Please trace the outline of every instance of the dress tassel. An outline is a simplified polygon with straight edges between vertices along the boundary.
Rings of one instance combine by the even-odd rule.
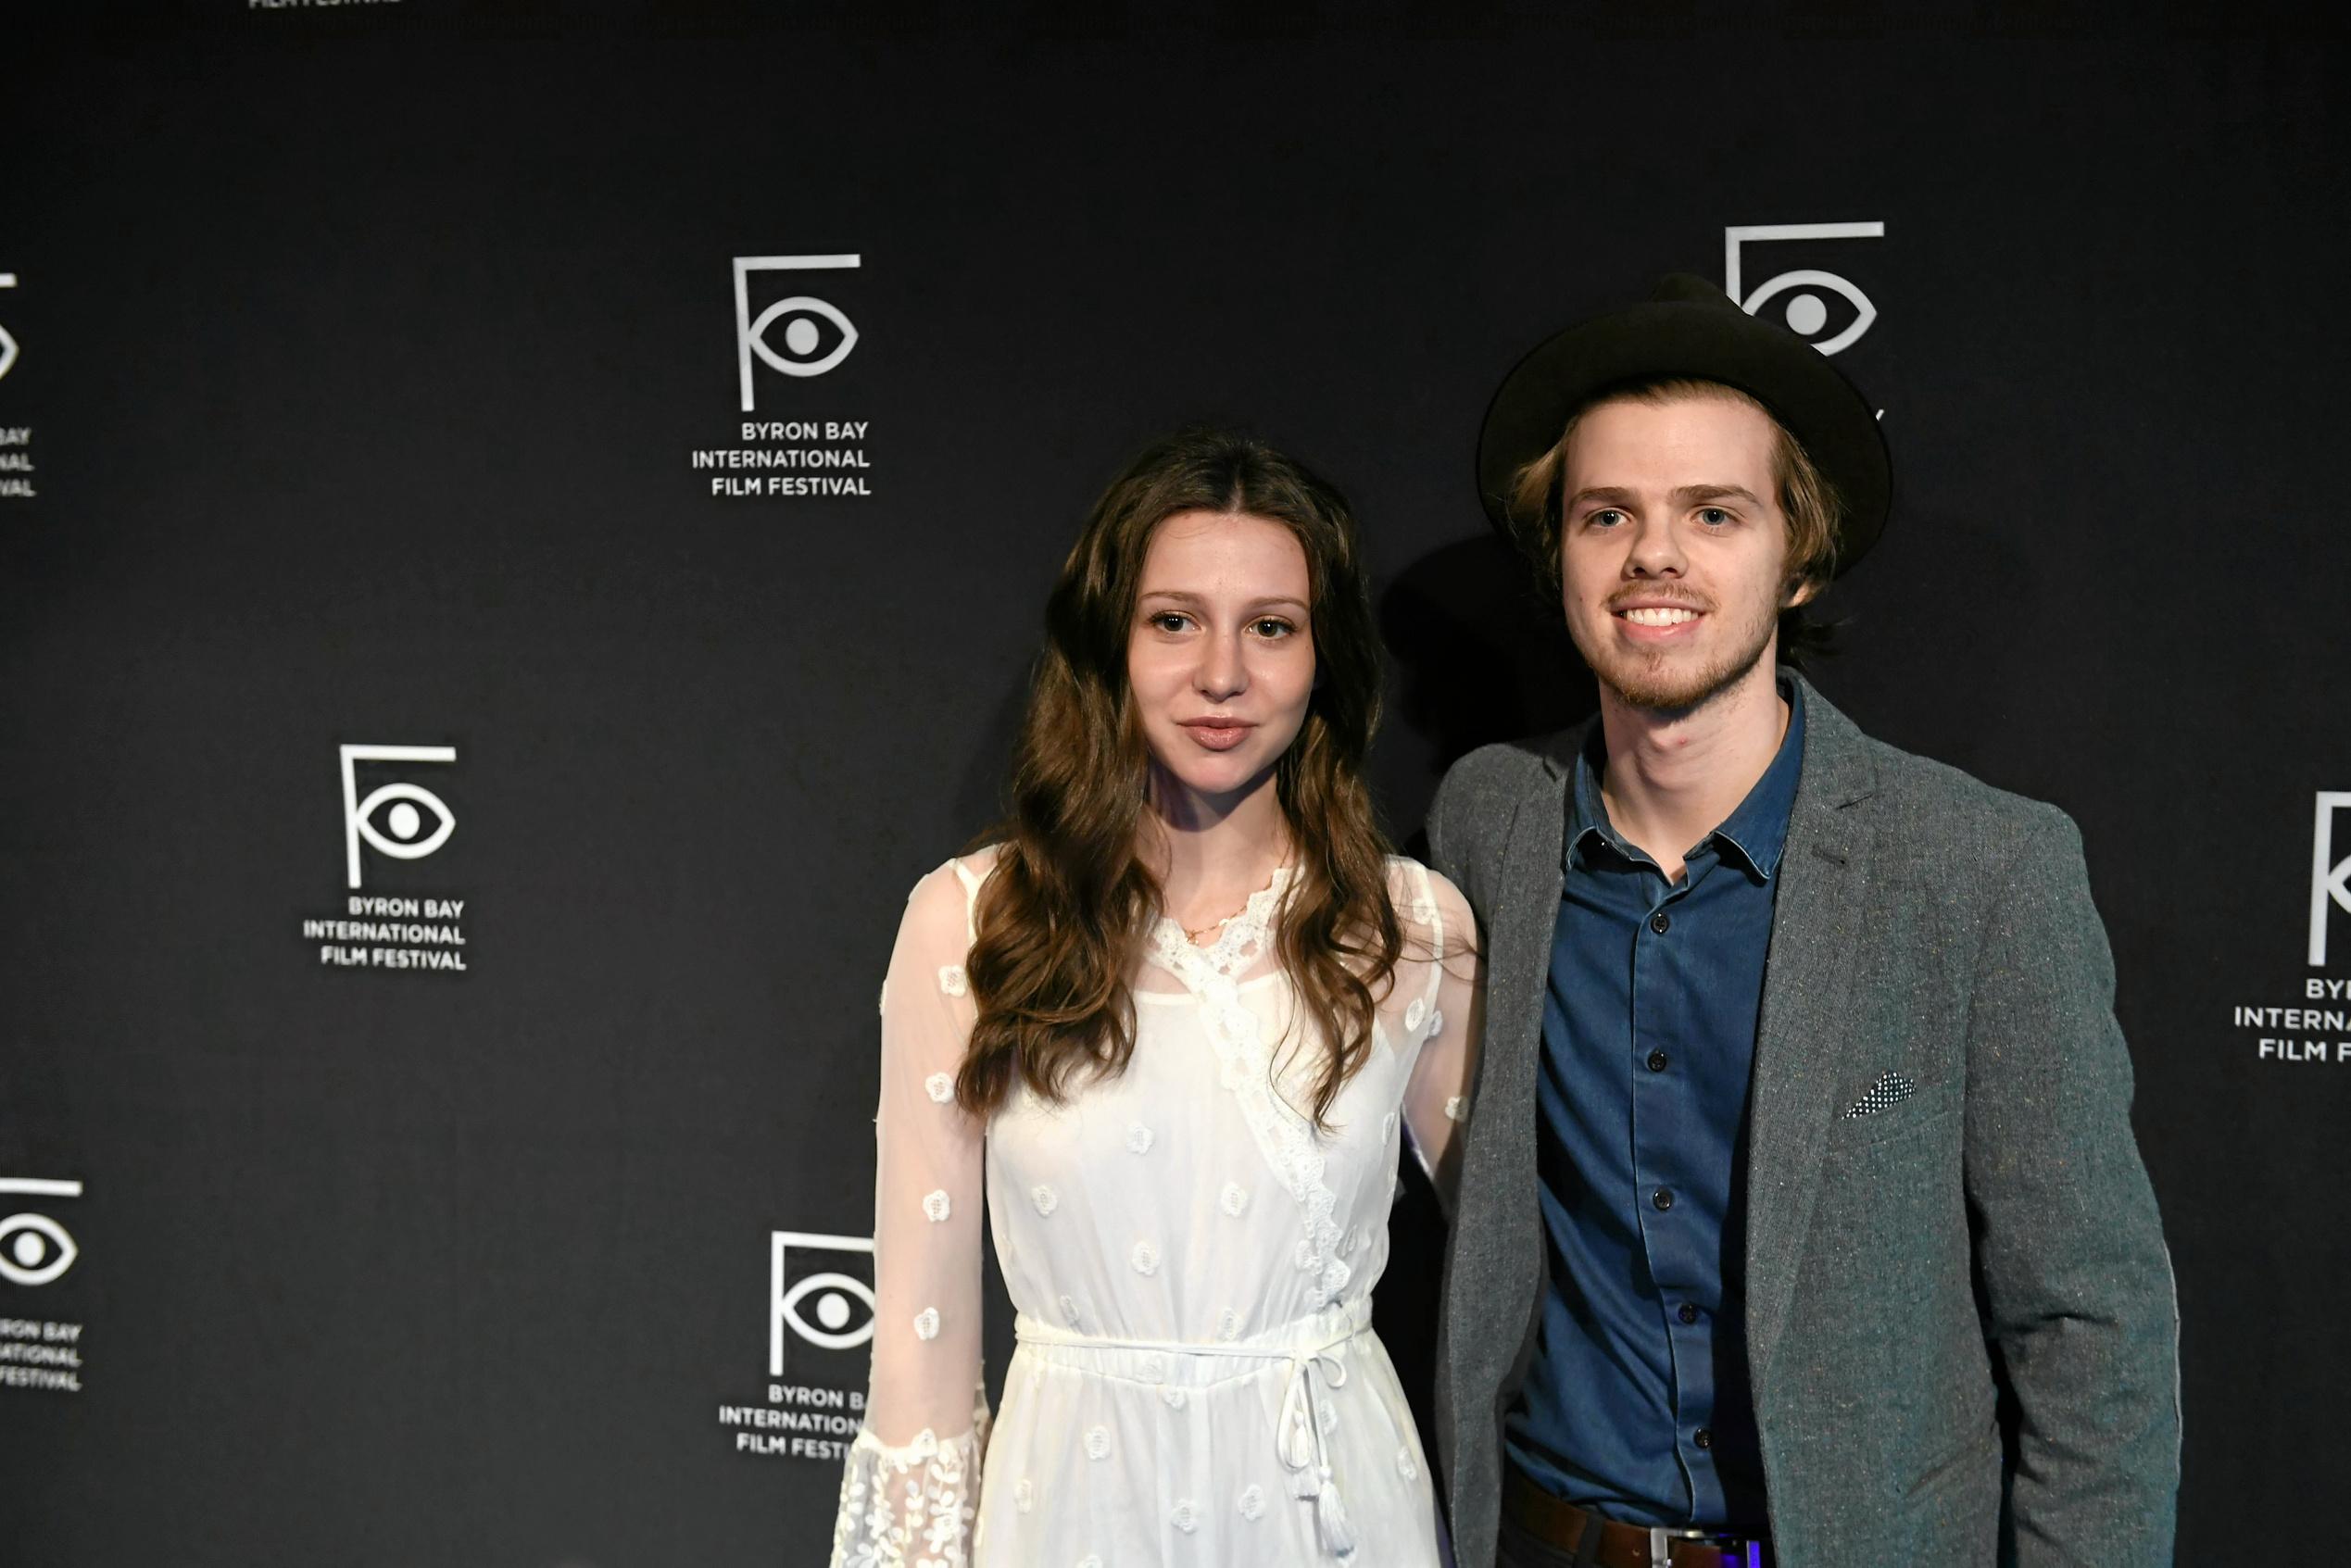
[[[1318,1527],[1325,1546],[1337,1557],[1347,1558],[1354,1551],[1356,1543],[1337,1487],[1326,1471],[1321,1477],[1321,1485],[1315,1506]]]

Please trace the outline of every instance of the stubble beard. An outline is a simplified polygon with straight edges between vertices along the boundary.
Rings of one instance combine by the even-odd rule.
[[[1643,711],[1667,713],[1692,711],[1745,680],[1772,648],[1778,615],[1767,608],[1746,635],[1722,659],[1695,668],[1679,667],[1670,653],[1627,652],[1612,647],[1598,657],[1589,646],[1578,648],[1601,683],[1628,708]]]

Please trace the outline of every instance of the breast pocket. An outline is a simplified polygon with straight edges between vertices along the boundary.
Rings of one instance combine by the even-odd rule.
[[[1844,1100],[1831,1127],[1829,1142],[1832,1148],[1872,1148],[1907,1139],[1930,1124],[1942,1122],[1956,1110],[1956,1098],[1948,1087],[1921,1085],[1902,1070],[1890,1070],[1858,1088]]]

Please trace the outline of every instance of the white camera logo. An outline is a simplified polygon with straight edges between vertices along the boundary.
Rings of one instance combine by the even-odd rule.
[[[854,270],[861,266],[859,254],[733,257],[733,273],[742,411],[754,411],[753,357],[783,374],[802,378],[824,374],[844,361],[859,341],[859,332],[847,316],[832,304],[811,295],[797,295],[774,302],[754,318],[750,313],[748,278],[752,272]],[[836,346],[820,357],[816,351],[823,336],[816,319],[828,320],[842,335]],[[770,325],[789,316],[784,331],[785,355],[778,355],[765,335]]]
[[[79,1247],[62,1225],[45,1214],[21,1212],[0,1218],[0,1277],[19,1286],[36,1286],[52,1283],[63,1275],[79,1258]],[[79,1198],[84,1189],[82,1182],[0,1176],[0,1193],[39,1197]]]
[[[2334,860],[2332,824],[2335,811],[2351,808],[2351,792],[2321,792],[2317,793],[2313,847],[2308,958],[2310,967],[2323,967],[2327,961],[2329,912],[2331,905],[2351,912],[2351,855]]]
[[[1751,244],[1774,241],[1882,238],[1883,221],[1826,223],[1747,225],[1726,227],[1725,293],[1750,315],[1761,315],[1763,307],[1785,293],[1790,295],[1780,308],[1786,325],[1825,355],[1835,355],[1858,340],[1877,319],[1877,309],[1857,286],[1837,274],[1812,269],[1798,269],[1778,274],[1749,289],[1744,289],[1741,248]],[[1842,331],[1826,338],[1816,338],[1827,324],[1829,308],[1814,289],[1842,294],[1856,308],[1855,320]]]
[[[443,799],[412,783],[396,783],[381,786],[362,799],[358,796],[354,763],[362,761],[453,763],[458,756],[454,747],[441,746],[343,745],[340,748],[342,783],[346,817],[348,886],[354,890],[361,886],[361,840],[381,853],[399,859],[417,859],[431,855],[445,844],[454,830],[454,817]],[[419,808],[430,809],[439,819],[439,826],[426,835]],[[379,808],[390,803],[382,830],[372,821]]]
[[[0,377],[5,377],[13,367],[19,353],[19,345],[4,326],[0,326]],[[0,273],[0,289],[14,289],[17,285],[16,274],[11,273]]]
[[[833,1253],[872,1260],[874,1243],[868,1237],[778,1231],[772,1233],[769,1376],[782,1377],[785,1368],[786,1330],[812,1346],[830,1350],[851,1350],[871,1341],[874,1331],[875,1298],[872,1287],[854,1274],[835,1268],[807,1274],[787,1288],[789,1253]]]

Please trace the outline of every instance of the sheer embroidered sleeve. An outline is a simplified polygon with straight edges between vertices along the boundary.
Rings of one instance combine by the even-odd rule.
[[[1423,1041],[1405,1091],[1403,1113],[1415,1154],[1450,1214],[1457,1167],[1460,1126],[1467,1121],[1483,1003],[1483,972],[1475,922],[1465,899],[1448,879],[1415,864],[1410,867],[1408,896],[1398,904],[1406,933],[1405,961],[1399,969],[1400,985],[1411,987],[1402,1020],[1406,1036]]]
[[[844,1474],[831,1559],[834,1568],[956,1568],[968,1562],[988,1419],[981,1383],[983,1126],[956,1106],[952,1089],[974,1015],[964,971],[977,873],[952,860],[920,882],[910,897],[881,997],[881,1088],[876,1120],[875,1310],[868,1405]]]

